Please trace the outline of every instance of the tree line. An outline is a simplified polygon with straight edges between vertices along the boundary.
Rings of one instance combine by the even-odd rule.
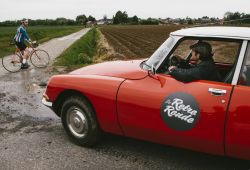
[[[85,24],[89,21],[96,21],[96,19],[92,16],[91,15],[87,17],[84,15],[78,15],[75,20],[71,19],[69,19],[62,17],[54,19],[36,19],[38,20],[29,19],[29,25],[33,26],[38,25],[50,25],[54,26],[71,25],[87,25]],[[22,20],[11,21],[7,20],[7,21],[0,22],[0,26],[16,26],[20,25],[21,21]]]
[[[223,22],[224,24],[228,23],[233,24],[250,24],[250,14],[248,14],[237,12],[230,12],[230,11],[225,13],[223,19],[215,18],[209,18],[208,16],[204,16],[200,18],[189,18],[191,17],[173,19],[171,18],[162,19],[160,18],[151,18],[143,19],[139,18],[135,15],[131,17],[129,17],[126,11],[122,12],[123,11],[117,11],[116,13],[111,20],[112,20],[112,24],[126,24],[135,25],[139,24],[144,25],[157,25],[161,23],[166,24],[166,23],[171,24],[171,23],[186,24],[210,23],[214,23]],[[87,25],[89,22],[94,24],[97,22],[95,18],[89,14],[88,18],[86,15],[82,14],[83,15],[78,15],[75,20],[61,17],[56,19],[39,19],[35,20],[29,19],[29,24],[32,25],[66,25]],[[20,24],[20,20],[16,20],[18,21],[6,21],[0,22],[0,26],[16,26]],[[104,22],[109,20],[105,14],[102,19]]]
[[[249,24],[250,22],[250,14],[241,13],[237,12],[233,13],[234,12],[226,12],[224,16],[224,22],[234,23],[241,24]]]

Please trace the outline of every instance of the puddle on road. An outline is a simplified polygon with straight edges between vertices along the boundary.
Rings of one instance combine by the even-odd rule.
[[[58,119],[54,112],[45,106],[41,103],[42,95],[45,90],[46,84],[49,78],[52,74],[48,67],[47,72],[48,73],[44,73],[45,70],[35,69],[27,70],[12,74],[9,74],[1,77],[0,90],[0,112],[10,114],[15,117],[20,116],[25,116],[25,115],[37,118],[46,118],[48,117],[54,119]],[[44,86],[38,86],[42,84]]]
[[[39,86],[39,84],[43,84],[47,82],[50,74],[39,71],[41,70],[31,70],[23,71],[19,73],[11,74],[4,76],[0,77],[1,82],[0,85],[0,135],[2,136],[17,132],[20,133],[33,133],[39,131],[49,131],[53,130],[54,126],[58,126],[60,123],[60,119],[56,116],[54,112],[45,106],[41,103],[42,95],[45,89],[45,86]]]

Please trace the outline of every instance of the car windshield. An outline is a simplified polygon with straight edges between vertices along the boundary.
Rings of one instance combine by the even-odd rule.
[[[171,36],[152,54],[152,55],[145,63],[143,67],[144,69],[149,70],[152,65],[157,66],[160,61],[167,56],[170,51],[174,45],[181,37]]]

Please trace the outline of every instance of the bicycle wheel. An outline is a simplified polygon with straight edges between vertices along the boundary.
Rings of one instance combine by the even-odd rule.
[[[36,67],[38,68],[42,68],[46,67],[49,63],[50,59],[49,55],[45,50],[41,50],[37,49],[38,50],[34,50],[31,55],[30,59],[32,64]]]
[[[2,58],[2,64],[5,69],[10,72],[15,73],[13,72],[18,72],[21,68],[22,60],[22,56],[18,53],[8,56],[6,56]]]

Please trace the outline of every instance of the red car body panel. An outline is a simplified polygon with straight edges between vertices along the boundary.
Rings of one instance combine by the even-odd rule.
[[[166,75],[159,75],[157,80],[150,77],[140,80],[126,80],[121,86],[118,95],[118,110],[119,120],[123,130],[126,135],[132,137],[155,142],[165,144],[188,148],[194,150],[223,155],[224,153],[224,125],[226,114],[227,106],[232,88],[231,85],[226,85],[222,83],[217,83],[205,81],[200,81],[189,83],[182,83]],[[186,131],[179,131],[171,129],[165,124],[160,114],[161,105],[165,97],[177,91],[185,92],[193,95],[199,103],[201,110],[200,120],[193,129]],[[222,88],[227,90],[227,94],[224,96],[212,96],[208,91],[209,87],[218,88]],[[221,102],[225,99],[225,103]]]
[[[245,159],[247,158],[250,159],[250,100],[249,98],[250,94],[250,90],[248,86],[240,86],[238,85],[234,87],[234,90],[230,104],[228,114],[228,118],[226,124],[226,135],[225,133],[226,139],[225,143],[226,145],[226,154],[232,156]]]
[[[100,127],[105,131],[110,132],[117,134],[122,135],[122,132],[120,128],[119,122],[117,121],[116,106],[116,97],[118,88],[121,83],[124,79],[111,77],[102,76],[98,76],[92,75],[93,76],[85,75],[84,76],[78,75],[74,75],[70,76],[64,75],[55,76],[50,79],[50,82],[47,88],[46,93],[49,97],[50,101],[55,102],[59,95],[66,90],[74,90],[79,92],[83,94],[90,101],[94,108],[96,112]]]
[[[145,77],[148,73],[140,68],[140,64],[143,60],[137,60],[133,61],[123,61],[109,62],[88,66],[77,70],[70,73],[70,76],[66,75],[56,76],[52,77],[47,88],[46,94],[47,94],[51,102],[55,102],[55,101],[59,95],[66,90],[75,90],[80,92],[88,98],[91,102],[95,109],[97,116],[99,122],[102,129],[107,132],[111,132],[117,134],[122,135],[116,112],[116,96],[120,85],[124,80],[125,78],[134,79],[139,79]]]
[[[127,79],[139,79],[144,77],[147,75],[147,71],[143,70],[139,67],[139,64],[144,60],[134,60],[130,61],[122,61],[106,62],[94,65],[84,67],[75,71],[74,71],[69,74],[73,74],[86,75],[86,74],[93,75],[99,75],[113,77],[117,77]]]

